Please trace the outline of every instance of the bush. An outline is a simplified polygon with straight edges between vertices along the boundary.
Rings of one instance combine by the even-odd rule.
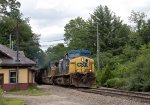
[[[138,57],[137,58],[135,62],[133,63],[131,67],[132,67],[132,70],[131,75],[128,82],[129,82],[128,87],[127,85],[128,90],[143,91],[150,91],[149,87],[150,87],[149,85],[150,83],[149,84],[150,78],[150,65],[149,58],[150,60],[150,56],[149,52],[148,54],[144,54],[144,53],[142,54]]]
[[[122,54],[115,56],[110,55],[112,54],[106,53],[107,52],[102,53],[101,58],[103,58],[103,60],[101,62],[101,71],[97,73],[96,78],[97,76],[97,85],[108,86],[106,87],[123,88],[128,90],[137,91],[150,91],[150,44],[146,44],[148,45],[142,45],[140,49],[137,49],[129,45],[125,46],[125,49],[124,49]]]
[[[97,71],[96,71],[95,75],[96,73],[96,85],[97,87],[101,86],[101,84],[102,72],[101,70]]]
[[[123,53],[126,57],[125,60],[128,61],[128,60],[133,61],[135,60],[139,53],[138,49],[137,51],[136,48],[133,47],[129,45],[126,45],[124,48]]]
[[[141,82],[139,82],[136,79],[134,79],[130,81],[129,84],[127,85],[127,89],[131,91],[142,91],[143,85]],[[134,80],[135,80],[135,81]],[[134,81],[134,82],[133,81]]]
[[[127,82],[128,81],[124,78],[115,78],[107,80],[107,82],[105,84],[106,86],[112,88],[112,87],[115,88],[120,88],[125,86]]]
[[[107,66],[110,61],[110,57],[111,58],[114,56],[110,53],[108,52],[102,52],[100,55],[101,60],[100,58],[101,62],[100,60],[101,65],[100,63],[101,68],[103,68]]]
[[[145,91],[150,91],[150,83],[148,84],[144,84],[142,90]]]
[[[0,86],[0,105],[5,105],[3,94],[3,91]]]
[[[134,75],[136,70],[134,69],[136,69],[134,65],[135,65],[135,63],[130,61],[129,61],[127,62],[126,62],[122,64],[118,64],[115,69],[116,70],[112,70],[114,71],[112,72],[114,77],[123,78],[129,78],[133,73]]]
[[[112,77],[112,75],[111,71],[107,65],[105,69],[104,67],[104,72],[102,72],[101,81],[101,85],[105,85],[106,81]]]

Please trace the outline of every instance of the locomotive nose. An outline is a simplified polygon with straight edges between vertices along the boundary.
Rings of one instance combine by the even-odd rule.
[[[70,63],[70,67],[69,65],[70,71],[70,73],[80,73],[84,74],[92,72],[94,72],[94,60],[90,58],[82,56],[71,60]]]
[[[76,68],[77,70],[75,71],[83,73],[91,72],[92,70],[91,71],[92,67],[90,61],[90,59],[86,57],[82,57],[78,59],[80,60],[77,61]]]

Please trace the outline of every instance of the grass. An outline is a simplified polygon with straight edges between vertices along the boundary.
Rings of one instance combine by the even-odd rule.
[[[15,89],[9,92],[6,92],[4,93],[1,88],[0,91],[0,105],[26,105],[25,102],[19,99],[6,98],[2,96],[4,95],[2,94],[9,94],[18,95],[22,95],[35,96],[48,95],[48,93],[42,89],[35,87],[37,86],[33,86],[28,89],[26,90],[19,90]]]
[[[26,105],[24,102],[24,101],[18,99],[14,99],[6,98],[3,96],[4,94],[3,90],[0,88],[0,105]]]
[[[9,94],[18,95],[22,95],[35,96],[48,95],[48,93],[42,89],[35,87],[37,86],[33,86],[28,89],[26,90],[19,90],[15,89],[11,91],[7,92],[4,93],[0,87],[0,105],[28,105],[26,104],[25,103],[25,102],[19,99],[10,98],[6,98],[2,96],[5,94]]]
[[[4,97],[0,99],[0,105],[26,105],[24,102],[24,101],[18,99],[14,99],[4,98]]]
[[[24,90],[13,90],[9,92],[6,93],[9,94],[20,95],[24,95],[35,96],[47,95],[49,94],[45,91],[41,89],[36,87],[36,86],[32,87],[28,88],[30,89]]]

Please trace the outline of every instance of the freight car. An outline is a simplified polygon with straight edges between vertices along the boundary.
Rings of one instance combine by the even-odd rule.
[[[59,62],[54,62],[49,63],[49,65],[39,70],[37,74],[38,78],[37,81],[41,83],[51,84],[66,85],[71,85],[77,87],[94,87],[95,85],[96,77],[95,79],[94,68],[94,60],[92,58],[92,53],[90,51],[86,50],[72,50],[65,54],[65,55],[63,59],[59,60]]]

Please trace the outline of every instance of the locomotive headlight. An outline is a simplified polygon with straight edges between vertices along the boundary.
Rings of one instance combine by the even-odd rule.
[[[82,57],[81,59],[82,63],[84,60]]]

